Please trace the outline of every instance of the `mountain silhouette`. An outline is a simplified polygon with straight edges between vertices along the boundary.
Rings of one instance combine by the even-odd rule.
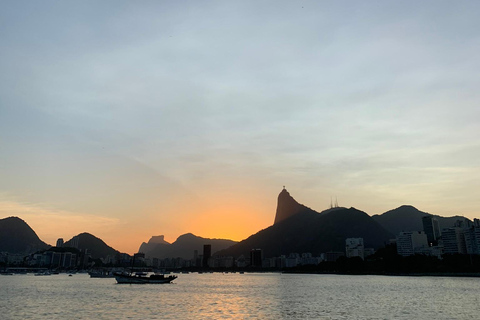
[[[162,252],[167,252],[169,247],[171,244],[168,242],[164,240],[164,235],[159,235],[161,236],[152,236],[148,243],[143,242],[140,246],[138,252],[142,252],[146,254],[147,256],[151,256],[151,254],[154,254],[154,257],[161,256],[163,256]]]
[[[298,213],[310,209],[299,203],[288,193],[288,191],[284,188],[280,193],[278,197],[277,204],[277,208],[275,217],[274,224],[276,224]]]
[[[199,255],[203,253],[203,245],[208,244],[212,245],[212,253],[229,247],[237,243],[235,241],[224,239],[216,239],[204,238],[196,236],[191,233],[187,233],[178,237],[174,243],[170,244],[166,241],[158,243],[151,243],[152,239],[147,243],[143,242],[139,249],[139,252],[143,252],[148,257],[164,259],[165,258],[175,258],[179,257],[185,259],[192,259],[194,254],[194,250],[197,250]]]
[[[319,213],[303,205],[297,203],[284,189],[280,194],[277,210],[277,217],[279,212],[281,218],[271,226],[255,234],[233,246],[217,253],[219,255],[230,255],[237,257],[242,254],[248,256],[251,249],[258,248],[262,249],[265,257],[272,257],[294,253],[303,253],[307,252],[317,255],[324,252],[333,251],[345,251],[345,238],[356,237],[364,238],[365,247],[381,248],[387,240],[394,236],[372,219],[368,214],[354,208],[332,208]]]
[[[440,229],[452,227],[457,220],[465,220],[466,218],[462,216],[442,217],[421,211],[410,205],[404,205],[379,215],[375,215],[371,217],[389,231],[395,235],[396,235],[403,231],[423,231],[422,217],[426,216],[433,216],[437,218],[439,223]]]
[[[33,229],[23,220],[17,217],[7,217],[9,218],[0,219],[0,252],[16,253],[21,254],[28,254],[51,247],[40,239],[39,238]]]
[[[107,245],[104,241],[98,238],[91,234],[87,233],[82,233],[72,238],[72,239],[64,243],[64,247],[74,247],[82,251],[87,250],[91,255],[93,259],[105,258],[108,256],[114,256],[120,252]]]

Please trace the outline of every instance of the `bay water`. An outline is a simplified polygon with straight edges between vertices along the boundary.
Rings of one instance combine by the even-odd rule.
[[[86,274],[39,276],[31,274],[7,276],[0,276],[0,319],[10,320],[23,319],[278,319],[480,319],[480,278],[440,277],[358,276],[266,273],[192,273],[180,275],[172,284],[117,284],[114,278],[101,279],[91,278]]]

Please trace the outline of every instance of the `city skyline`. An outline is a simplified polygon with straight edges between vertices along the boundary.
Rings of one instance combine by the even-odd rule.
[[[118,250],[131,253],[152,236],[163,234],[169,243],[188,231],[202,237],[240,240],[273,224],[278,193],[284,185],[299,202],[320,212],[330,206],[332,196],[343,207],[354,207],[374,216],[403,205],[413,205],[419,210],[442,216],[462,215],[470,219],[479,218],[480,199],[476,196],[480,186],[479,97],[479,3],[436,1],[318,3],[314,1],[292,2],[147,2],[140,4],[123,1],[112,2],[20,1],[4,3],[0,13],[2,45],[0,56],[0,217],[17,216],[26,221],[46,243],[54,244],[58,237],[67,240],[82,232],[90,232]]]

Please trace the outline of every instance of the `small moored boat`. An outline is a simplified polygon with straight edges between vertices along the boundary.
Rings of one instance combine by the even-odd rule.
[[[92,278],[113,278],[114,276],[114,272],[98,270],[97,271],[93,271],[89,272],[88,273],[91,279]]]
[[[142,274],[115,273],[114,274],[117,283],[121,284],[128,283],[133,284],[137,284],[156,283],[154,284],[163,283],[169,283],[178,277],[174,275],[166,276],[162,274],[152,274],[149,276]]]
[[[153,274],[149,275],[145,272],[141,272],[133,273],[133,269],[135,264],[135,259],[137,255],[141,255],[138,253],[133,255],[131,273],[125,273],[127,272],[119,273],[117,272],[113,274],[118,284],[126,284],[124,283],[133,284],[144,284],[151,283],[155,284],[164,283],[170,283],[178,277],[174,275],[166,276],[163,274]]]

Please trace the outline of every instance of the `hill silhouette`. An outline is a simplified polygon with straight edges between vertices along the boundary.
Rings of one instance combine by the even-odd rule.
[[[309,252],[315,255],[330,251],[345,251],[345,238],[356,237],[362,237],[366,247],[378,248],[383,246],[386,241],[394,236],[372,219],[368,214],[354,208],[333,208],[319,213],[305,206],[300,205],[302,209],[298,211],[299,206],[290,204],[297,202],[293,199],[286,199],[290,196],[285,189],[279,194],[283,199],[277,204],[281,206],[286,204],[295,212],[290,212],[285,208],[277,208],[277,212],[283,212],[284,219],[277,222],[273,225],[253,235],[233,246],[217,253],[219,255],[230,255],[237,257],[242,254],[247,256],[252,248],[261,248],[265,257],[273,257],[281,255],[287,255],[292,252],[299,253]]]
[[[77,235],[78,239],[78,244],[76,247],[75,242],[76,242],[75,237],[64,243],[64,247],[74,247],[78,249],[83,251],[87,249],[88,251],[94,259],[105,258],[108,256],[114,256],[120,252],[107,245],[104,241],[88,233],[82,233]]]
[[[33,253],[37,251],[51,247],[40,239],[32,228],[23,220],[17,217],[7,217],[9,218],[0,219],[0,252],[27,254]]]
[[[296,214],[309,209],[305,206],[299,203],[292,197],[290,195],[286,189],[284,188],[280,193],[278,197],[277,203],[277,207],[275,216],[274,225]]]
[[[440,229],[452,227],[457,220],[462,220],[467,219],[463,216],[443,217],[421,211],[410,205],[404,205],[379,215],[375,215],[371,217],[389,231],[395,235],[403,231],[423,231],[422,217],[427,216],[433,216],[437,218],[439,222]]]
[[[236,241],[225,239],[216,239],[204,238],[196,236],[191,233],[187,233],[178,237],[172,244],[168,244],[168,242],[155,243],[151,243],[152,239],[147,243],[142,243],[139,249],[139,252],[143,252],[148,257],[164,259],[165,258],[175,258],[179,257],[185,259],[193,259],[194,250],[198,250],[198,254],[202,254],[203,250],[203,245],[208,244],[212,245],[212,253],[229,247],[237,243]]]

